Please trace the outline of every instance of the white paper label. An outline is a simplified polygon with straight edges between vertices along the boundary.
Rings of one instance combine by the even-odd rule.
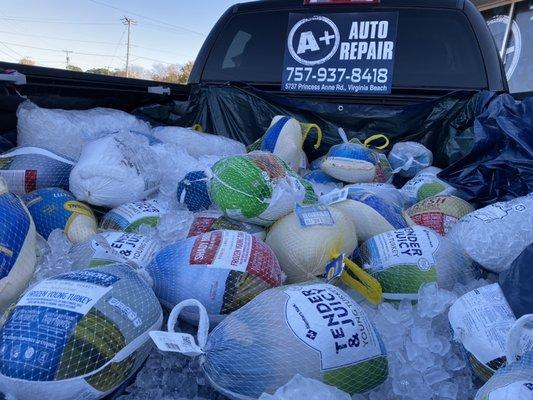
[[[191,357],[200,355],[204,353],[202,349],[197,345],[192,335],[184,333],[169,332],[161,331],[151,331],[149,334],[158,349],[165,352],[177,352]]]
[[[130,221],[137,220],[143,218],[149,217],[158,216],[164,211],[156,199],[150,200],[125,204],[112,211]]]
[[[429,229],[418,227],[413,227],[389,232],[376,236],[365,243],[364,246],[368,249],[369,267],[372,273],[381,271],[402,265],[415,265],[422,271],[427,271],[436,265],[436,261],[435,256],[440,244],[440,240],[437,234]]]
[[[90,310],[99,299],[112,289],[112,286],[102,286],[87,282],[70,280],[50,279],[42,281],[24,294],[17,304],[17,306],[40,306],[63,310],[72,311],[84,315]]]
[[[520,380],[522,381],[517,381],[505,386],[493,390],[488,394],[487,400],[533,400],[533,381]]]
[[[237,271],[246,272],[252,248],[252,236],[240,231],[214,231],[207,234],[201,235],[196,238],[190,253],[189,261],[190,265],[209,265],[210,268],[232,269]]]
[[[352,299],[339,289],[333,286],[324,284],[315,284],[303,286],[290,286],[284,291],[288,297],[285,310],[286,321],[296,337],[320,354],[321,370],[329,370],[356,364],[381,355],[382,353],[375,331],[364,312]]]
[[[335,189],[329,193],[324,195],[319,198],[319,201],[321,204],[328,205],[334,204],[345,200],[348,198],[349,190],[349,188],[345,188],[343,189]]]
[[[145,266],[151,261],[154,254],[157,249],[157,243],[149,239],[148,237],[134,233],[112,232],[105,232],[101,234],[107,241],[111,248],[123,257],[130,261],[134,262],[139,267]]]
[[[516,320],[498,283],[482,287],[467,293],[458,299],[451,307],[449,313],[449,320],[455,334],[467,351],[471,353],[480,361],[486,364],[495,359],[505,356],[507,337],[509,331]]]

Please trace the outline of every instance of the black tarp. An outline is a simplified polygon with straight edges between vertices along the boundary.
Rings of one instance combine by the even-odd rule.
[[[337,131],[340,126],[346,131],[350,139],[356,137],[362,140],[377,133],[383,133],[391,139],[391,144],[397,141],[411,140],[421,142],[434,152],[436,165],[444,167],[456,161],[469,152],[472,146],[473,134],[471,128],[481,105],[486,101],[487,94],[469,91],[458,91],[437,99],[406,106],[343,104],[341,109],[338,103],[287,97],[259,90],[248,86],[230,85],[211,86],[197,85],[191,89],[189,102],[175,102],[171,105],[144,107],[136,110],[135,114],[154,124],[189,126],[200,124],[205,131],[229,137],[250,144],[263,135],[275,115],[290,115],[303,122],[315,123],[321,127],[324,133],[324,139],[321,147],[317,151],[311,146],[315,138],[310,137],[305,148],[306,152],[311,160],[325,153],[330,146],[340,141]]]

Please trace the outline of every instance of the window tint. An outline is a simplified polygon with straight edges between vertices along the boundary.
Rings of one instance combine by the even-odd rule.
[[[399,16],[398,34],[393,86],[398,87],[424,87],[485,88],[487,84],[482,57],[474,34],[467,19],[459,10],[428,10],[402,9]],[[208,58],[202,79],[210,81],[240,81],[266,83],[279,83],[281,78],[288,19],[287,12],[279,11],[237,14],[224,27]],[[326,9],[326,13],[333,12]]]

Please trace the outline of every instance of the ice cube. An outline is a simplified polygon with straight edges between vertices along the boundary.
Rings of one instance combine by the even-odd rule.
[[[378,312],[382,314],[386,320],[392,324],[399,324],[401,320],[401,315],[395,307],[390,303],[384,303],[386,302],[379,304],[378,308]]]
[[[450,376],[446,371],[436,367],[433,367],[425,372],[424,375],[424,379],[426,383],[430,386],[446,380],[450,378]]]
[[[429,344],[427,332],[427,330],[422,327],[414,325],[411,329],[411,338],[413,342],[414,343],[418,345],[423,347],[427,347]]]
[[[331,400],[351,400],[350,395],[336,388],[313,379],[307,378],[297,374],[285,385],[275,391],[274,395],[262,394],[259,398],[259,400],[293,400],[297,399],[314,400],[322,400],[326,399]]]
[[[62,273],[69,272],[72,267],[72,260],[70,259],[68,254],[72,244],[68,239],[63,230],[55,229],[50,234],[47,241],[47,245],[41,242],[39,249],[40,256],[32,281],[30,285],[38,282],[42,280]]]
[[[452,382],[443,382],[438,385],[438,394],[441,398],[446,399],[456,399],[458,391],[458,386],[456,383]]]

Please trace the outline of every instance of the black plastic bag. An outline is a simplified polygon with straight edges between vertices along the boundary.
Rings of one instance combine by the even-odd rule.
[[[510,95],[500,95],[485,104],[485,110],[476,118],[473,129],[474,139],[472,150],[466,155],[440,173],[439,177],[465,193],[466,199],[479,208],[497,201],[507,200],[528,194],[533,191],[533,97],[517,103]]]
[[[384,133],[391,141],[390,148],[395,142],[410,140],[420,142],[433,151],[436,166],[446,167],[469,152],[473,141],[472,124],[487,96],[474,91],[458,91],[437,99],[403,106],[354,104],[340,100],[308,99],[289,97],[259,90],[248,86],[228,84],[224,85],[196,85],[191,88],[189,102],[177,102],[173,105],[143,107],[136,110],[135,115],[148,120],[153,124],[162,124],[186,126],[200,124],[205,131],[229,137],[249,145],[262,136],[268,128],[273,117],[280,114],[292,116],[303,122],[314,123],[322,128],[325,137],[318,151],[312,147],[317,138],[309,137],[304,147],[310,161],[324,154],[332,145],[340,142],[337,128],[342,127],[347,133],[348,137],[363,140],[377,133]]]
[[[501,273],[499,277],[499,283],[506,298],[517,319],[524,315],[533,313],[533,275],[532,271],[533,265],[533,244],[530,244],[513,262],[509,269]]]

